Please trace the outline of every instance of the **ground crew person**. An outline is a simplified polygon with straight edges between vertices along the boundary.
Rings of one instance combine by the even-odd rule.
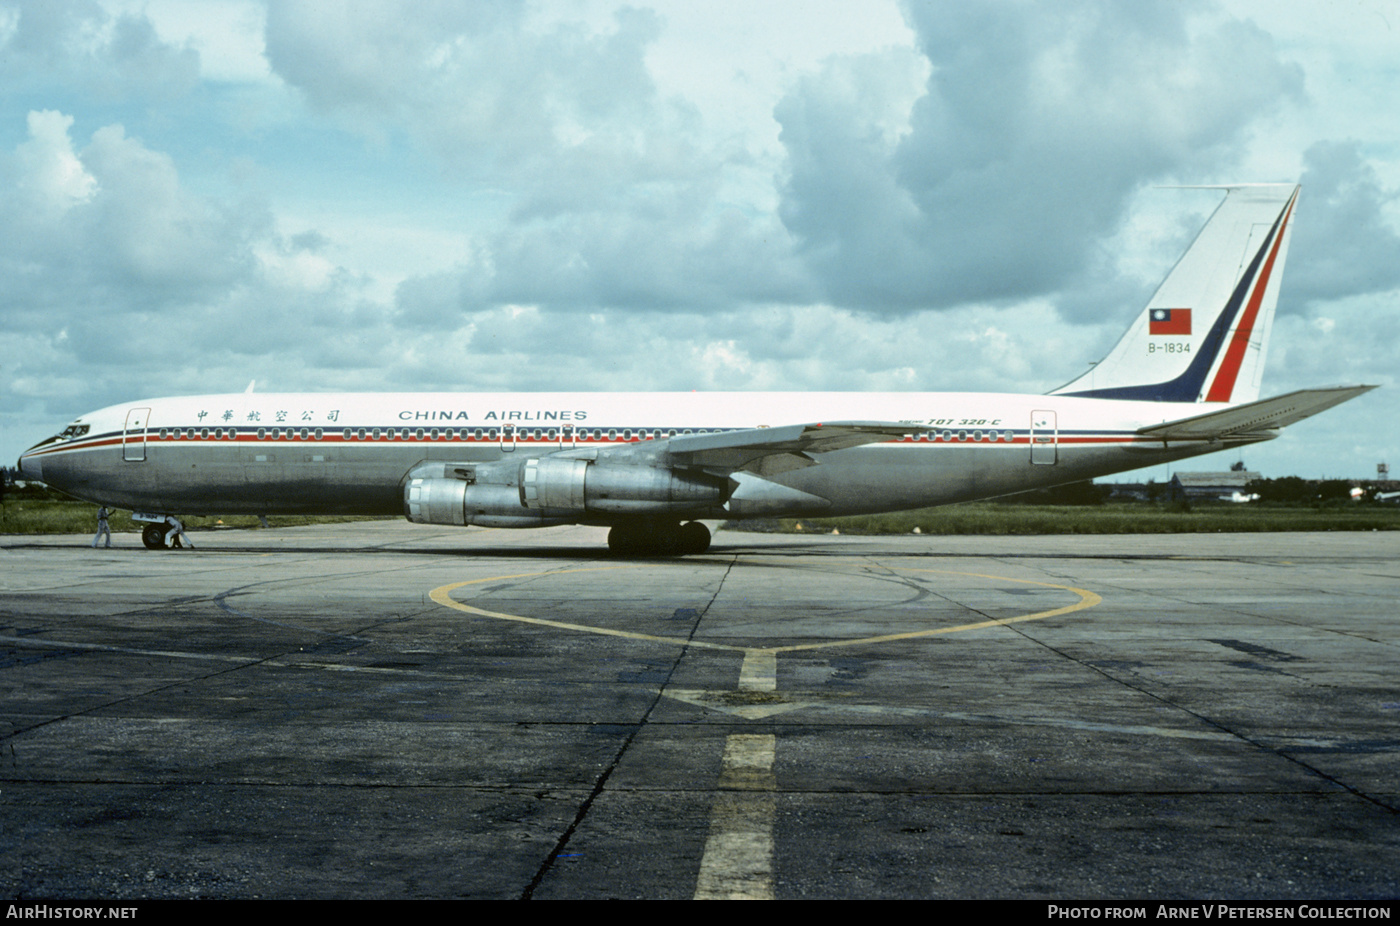
[[[166,523],[171,527],[165,536],[166,547],[171,548],[180,548],[187,543],[191,550],[194,546],[185,533],[183,524],[173,516],[166,516]]]
[[[105,539],[105,548],[111,548],[111,534],[108,521],[109,515],[109,510],[104,506],[99,508],[98,517],[98,530],[91,544],[92,548],[97,548],[99,544],[99,540]]]

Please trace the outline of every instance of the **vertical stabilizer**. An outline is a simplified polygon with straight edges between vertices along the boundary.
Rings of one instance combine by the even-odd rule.
[[[1288,244],[1292,218],[1300,187],[1292,184],[1227,185],[1224,200],[1130,328],[1105,359],[1087,373],[1051,394],[1138,400],[1238,403],[1258,399],[1262,370]]]

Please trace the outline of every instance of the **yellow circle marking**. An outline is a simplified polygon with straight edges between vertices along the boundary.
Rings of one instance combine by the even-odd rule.
[[[954,626],[815,643],[761,647],[728,645],[698,640],[663,636],[497,612],[456,601],[451,596],[452,591],[472,585],[508,580],[618,569],[644,568],[643,564],[568,569],[496,576],[444,585],[431,591],[429,597],[441,605],[467,613],[498,619],[578,632],[722,651],[746,653],[778,653],[880,643],[962,632],[1049,618],[1088,609],[1101,603],[1101,596],[1081,588],[1039,581],[976,573],[894,566],[884,567],[888,569],[997,580],[1067,591],[1079,596],[1079,601],[1070,605],[1016,617],[988,620]]]
[[[490,577],[445,585],[431,591],[428,596],[441,605],[468,613],[499,619],[575,631],[640,640],[737,652],[745,652],[748,648],[661,636],[524,616],[492,611],[459,602],[450,597],[452,591],[466,586],[504,580],[618,569],[643,568],[642,564],[578,568],[555,571],[545,570],[539,572]]]

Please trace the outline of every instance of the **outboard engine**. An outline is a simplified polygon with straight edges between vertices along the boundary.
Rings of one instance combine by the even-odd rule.
[[[497,484],[470,484],[457,478],[409,478],[405,486],[405,516],[414,523],[512,528],[539,527],[570,523],[575,519],[564,514],[528,509],[521,505],[517,487]]]
[[[563,512],[549,512],[527,509],[520,501],[518,482],[518,465],[511,461],[507,464],[499,463],[478,464],[428,463],[415,468],[404,483],[404,509],[406,518],[415,523],[463,526],[469,525],[509,528],[539,527],[570,523],[576,519]]]

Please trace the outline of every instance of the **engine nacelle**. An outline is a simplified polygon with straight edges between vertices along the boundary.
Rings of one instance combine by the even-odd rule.
[[[568,512],[645,514],[704,509],[722,505],[727,485],[725,480],[703,474],[645,465],[600,464],[579,459],[548,458],[530,459],[521,464],[519,483],[519,500],[526,508]]]
[[[430,477],[426,478],[410,478],[405,485],[404,505],[406,518],[415,523],[465,526],[470,525],[511,528],[527,528],[569,523],[572,519],[563,513],[528,509],[521,504],[517,487],[512,485],[492,484],[471,484],[461,479]]]

